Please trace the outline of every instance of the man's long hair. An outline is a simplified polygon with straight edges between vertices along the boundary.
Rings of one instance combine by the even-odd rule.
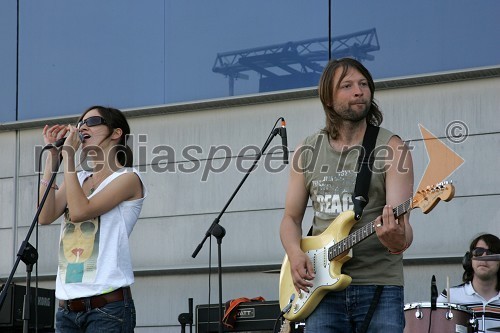
[[[335,139],[338,134],[338,122],[339,117],[333,108],[333,92],[338,89],[340,83],[347,74],[348,71],[351,67],[357,70],[367,79],[371,95],[371,104],[366,119],[367,124],[378,126],[382,123],[383,119],[382,113],[374,100],[375,85],[372,77],[370,73],[361,63],[354,59],[350,58],[343,58],[341,59],[331,60],[324,69],[319,82],[318,93],[326,115],[326,125],[323,131],[327,133],[331,139]],[[333,77],[338,68],[343,69],[337,84],[334,88]]]

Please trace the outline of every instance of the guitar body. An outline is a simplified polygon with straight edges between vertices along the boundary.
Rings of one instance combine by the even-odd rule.
[[[352,258],[352,250],[344,252],[331,261],[328,260],[328,249],[340,240],[346,238],[355,222],[353,211],[347,211],[340,214],[330,225],[324,232],[316,236],[310,236],[304,237],[301,241],[301,248],[308,256],[314,268],[315,278],[311,281],[313,284],[308,293],[302,291],[299,295],[295,289],[291,275],[290,264],[286,254],[281,267],[280,276],[279,297],[280,307],[283,309],[290,301],[293,297],[293,304],[289,312],[283,316],[287,319],[294,322],[301,321],[308,317],[326,294],[331,291],[337,291],[345,289],[352,281],[351,277],[341,273],[342,264]]]

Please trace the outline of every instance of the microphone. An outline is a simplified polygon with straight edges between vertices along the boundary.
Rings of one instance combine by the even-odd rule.
[[[436,310],[436,303],[438,295],[438,292],[436,284],[436,279],[434,275],[433,274],[431,281],[431,310]]]
[[[288,158],[288,147],[287,140],[286,123],[284,118],[281,118],[281,127],[279,133],[282,139],[283,160],[284,165],[289,163]]]
[[[67,137],[64,137],[51,144],[47,144],[44,148],[45,149],[54,148],[58,148],[63,145]],[[82,133],[78,132],[78,135],[81,142],[85,142],[83,141],[85,140]]]

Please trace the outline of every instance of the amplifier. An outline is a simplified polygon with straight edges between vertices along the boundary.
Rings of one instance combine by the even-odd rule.
[[[43,330],[43,332],[53,332],[55,312],[55,290],[38,288],[38,299],[35,304],[35,287],[30,287],[30,313],[29,328],[35,328],[36,309],[38,309],[38,331]],[[8,289],[5,301],[0,311],[0,332],[14,331],[13,329],[22,328],[24,323],[22,319],[24,302],[24,298],[26,293],[26,286],[11,284]],[[0,289],[3,289],[5,285],[3,285]]]
[[[239,304],[236,322],[234,329],[224,327],[224,332],[273,332],[275,323],[279,316],[281,311],[279,305],[279,301],[265,301],[263,302],[245,302]],[[219,321],[219,309],[218,304],[211,304],[209,309],[208,305],[196,305],[196,333],[218,333]],[[223,303],[223,314],[225,311],[225,306]]]

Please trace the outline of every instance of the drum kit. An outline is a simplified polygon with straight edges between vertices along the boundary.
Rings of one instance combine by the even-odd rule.
[[[500,327],[491,327],[486,330],[479,330],[478,322],[482,319],[476,317],[473,311],[464,306],[448,303],[436,303],[436,310],[431,309],[430,303],[410,303],[405,305],[404,310],[406,325],[403,333],[420,333],[424,332],[433,333],[473,333],[496,332],[500,332]],[[482,327],[485,328],[484,321]]]
[[[434,307],[429,303],[410,303],[405,305],[404,312],[406,325],[403,333],[419,333],[423,332],[434,333],[472,333],[495,332],[500,332],[500,327],[489,328],[485,331],[479,330],[478,321],[481,320],[476,317],[473,311],[465,306],[449,303],[436,303]],[[473,257],[472,260],[491,261],[500,261],[500,254],[494,254],[490,255],[485,255],[478,257]],[[483,322],[482,328],[485,326]]]

